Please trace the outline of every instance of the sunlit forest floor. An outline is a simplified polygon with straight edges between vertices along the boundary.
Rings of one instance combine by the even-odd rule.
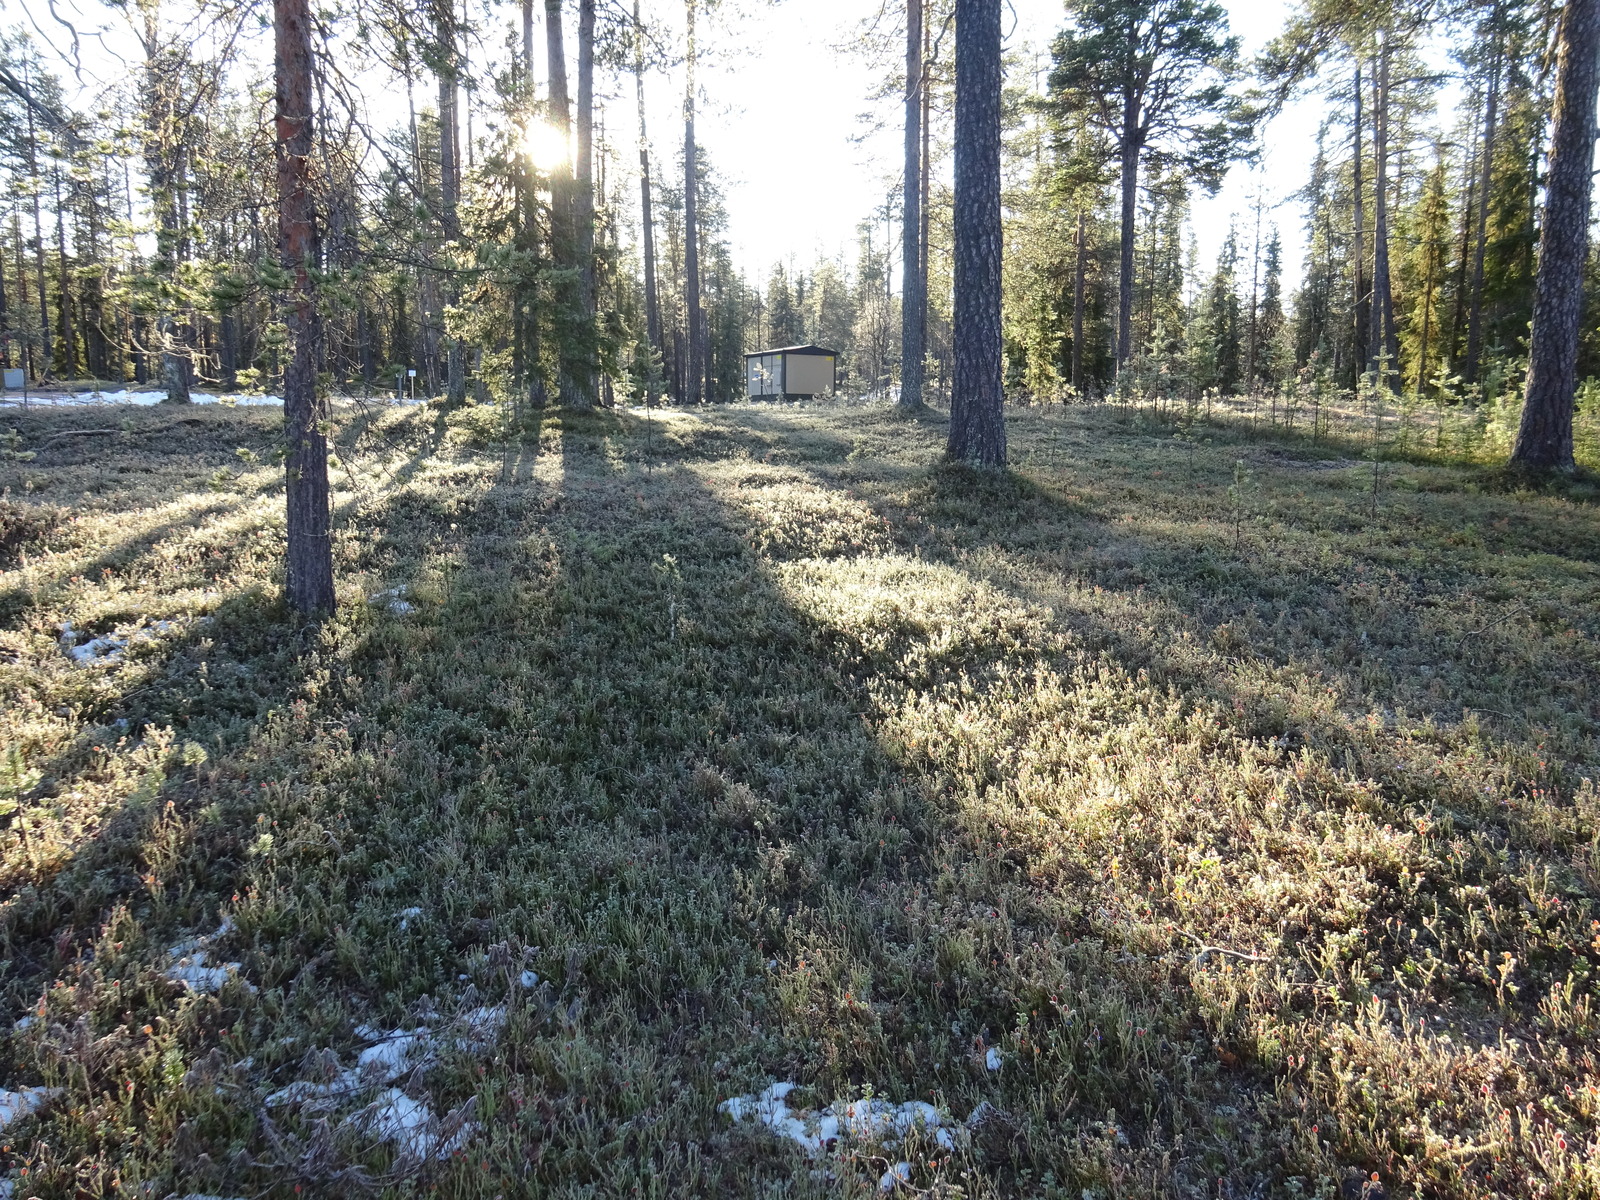
[[[539,417],[516,444],[488,410],[338,410],[338,616],[315,633],[294,634],[279,601],[283,523],[272,411],[221,408],[7,412],[0,514],[0,940],[7,1019],[0,1029],[0,1163],[19,1196],[847,1196],[879,1193],[984,1197],[1600,1195],[1600,797],[1596,797],[1600,526],[1589,486],[1527,491],[1472,463],[1393,457],[1377,478],[1359,440],[1229,418],[1178,432],[1133,409],[1020,409],[1011,414],[1012,471],[994,476],[937,465],[944,427],[871,408],[819,406]],[[797,1089],[736,1121],[719,1104],[784,1081]]]

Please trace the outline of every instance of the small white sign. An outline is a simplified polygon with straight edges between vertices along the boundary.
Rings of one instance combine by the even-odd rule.
[[[417,371],[414,369],[410,369],[407,373],[409,377],[414,377],[417,375]]]

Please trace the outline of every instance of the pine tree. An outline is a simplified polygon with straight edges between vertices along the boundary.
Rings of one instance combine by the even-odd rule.
[[[1072,10],[1073,25],[1056,39],[1050,85],[1052,93],[1067,110],[1083,112],[1112,137],[1120,170],[1121,224],[1116,358],[1120,367],[1134,352],[1135,221],[1140,163],[1175,164],[1200,185],[1215,189],[1228,164],[1243,153],[1254,116],[1232,86],[1238,75],[1238,38],[1229,36],[1223,7],[1208,0],[1087,0]]]
[[[283,269],[292,281],[286,316],[292,342],[292,359],[284,374],[287,520],[287,588],[290,605],[303,616],[333,611],[335,604],[330,535],[327,442],[323,430],[328,405],[317,384],[317,359],[321,345],[322,325],[314,277],[319,266],[318,225],[312,190],[311,166],[316,144],[311,22],[308,0],[274,0],[278,209],[278,244]]]
[[[954,238],[954,365],[948,458],[977,465],[1000,466],[1007,460],[1002,388],[1002,240],[1000,192],[1002,58],[1000,0],[957,0]]]
[[[1511,462],[1533,470],[1570,470],[1574,465],[1572,428],[1579,332],[1584,307],[1583,274],[1587,257],[1598,89],[1600,85],[1600,0],[1569,0],[1562,12],[1549,172],[1541,233],[1527,392]]]

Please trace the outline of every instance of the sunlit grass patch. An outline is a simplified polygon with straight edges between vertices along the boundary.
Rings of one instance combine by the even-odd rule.
[[[61,1089],[6,1129],[2,1164],[22,1194],[401,1195],[868,1195],[889,1175],[931,1194],[1069,1195],[1333,1195],[1353,1170],[1401,1195],[1589,1195],[1600,1158],[1600,1068],[1594,1063],[1600,816],[1594,781],[1600,529],[1582,496],[1489,488],[1474,465],[1395,461],[1376,491],[1360,448],[1219,422],[1188,439],[1117,410],[1016,412],[1009,474],[940,467],[941,428],[864,407],[585,413],[412,409],[340,410],[335,475],[340,612],[318,631],[295,629],[279,603],[282,526],[270,413],[139,411],[121,428],[0,468],[8,546],[0,554],[0,837],[0,992],[25,1024],[0,1048],[0,1087]],[[874,1100],[941,1114],[888,1144],[850,1141],[817,1153],[717,1107],[786,1080],[805,1128]],[[59,632],[118,635],[172,621],[112,662],[81,666]],[[97,417],[65,410],[26,416],[30,446]],[[185,983],[173,949],[217,933],[201,966],[239,964]],[[364,1076],[400,1034],[427,1053]],[[498,1035],[469,1038],[462,1022],[493,1011]]]

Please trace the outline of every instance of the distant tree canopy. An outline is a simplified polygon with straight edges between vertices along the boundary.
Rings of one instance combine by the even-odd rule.
[[[1313,376],[1346,390],[1377,369],[1388,386],[1449,401],[1519,397],[1529,355],[1556,74],[1546,53],[1578,5],[1534,0],[1460,0],[1447,6],[1307,0],[1256,64],[1243,63],[1224,8],[1212,0],[1087,0],[1071,8],[1038,75],[1008,75],[1002,110],[1004,384],[1008,394],[1053,399],[1100,394],[1133,377],[1187,392],[1272,388]],[[720,402],[741,396],[743,351],[816,340],[842,351],[847,388],[887,396],[903,377],[903,347],[918,346],[928,401],[948,403],[954,359],[954,0],[886,0],[861,43],[886,69],[879,97],[907,122],[906,159],[850,247],[746,277],[732,263],[722,175],[693,134],[700,83],[687,87],[681,127],[647,128],[645,95],[683,82],[691,62],[735,29],[705,0],[628,4],[532,0],[465,17],[446,6],[380,4],[363,24],[328,29],[361,70],[405,98],[402,119],[373,130],[327,102],[313,177],[322,332],[316,377],[332,390],[393,390],[414,369],[419,391],[451,403],[603,405],[646,394]],[[133,381],[182,401],[193,388],[279,388],[294,354],[275,242],[272,150],[235,37],[238,12],[132,9],[124,32],[136,69],[94,92],[64,89],[65,66],[21,28],[0,38],[0,357],[41,379]],[[1264,121],[1288,98],[1311,96],[1326,106],[1316,156],[1291,210],[1283,186],[1237,218],[1216,262],[1199,265],[1188,224],[1191,201],[1252,154]],[[1600,374],[1600,322],[1577,325],[1575,379]],[[1308,239],[1297,287],[1286,289],[1282,232],[1303,220]],[[1438,106],[1447,77],[1465,93],[1457,109]],[[1585,246],[1579,300],[1600,275]]]

